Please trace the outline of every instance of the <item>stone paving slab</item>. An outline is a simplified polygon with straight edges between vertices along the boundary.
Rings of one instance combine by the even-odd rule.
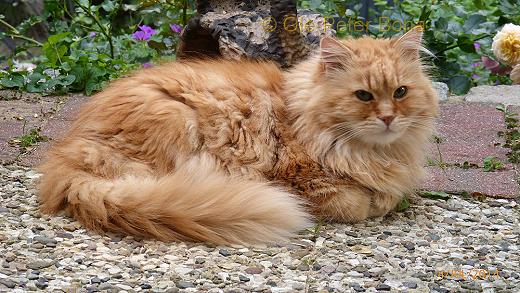
[[[60,97],[41,97],[40,95],[23,93],[15,94],[11,91],[0,90],[0,95],[3,99],[18,98],[18,100],[4,100],[0,101],[0,164],[6,164],[14,162],[17,157],[20,153],[19,147],[8,143],[14,138],[29,133],[30,129],[42,127],[45,122],[59,107],[59,102],[63,99]]]
[[[60,108],[60,111],[58,112],[49,119],[43,128],[41,134],[51,138],[48,142],[41,143],[31,151],[21,157],[20,164],[27,166],[37,166],[41,161],[47,149],[51,146],[53,142],[62,137],[66,132],[77,115],[81,107],[81,105],[90,98],[82,95],[71,96]]]
[[[508,150],[495,145],[501,142],[497,135],[498,131],[504,130],[504,124],[502,113],[495,109],[497,104],[489,103],[470,103],[450,100],[441,104],[441,109],[437,132],[442,141],[438,146],[444,162],[450,165],[467,162],[482,166],[484,157],[495,156],[503,162],[507,162],[506,154]],[[476,192],[495,197],[501,197],[510,198],[518,196],[518,169],[511,164],[506,164],[506,169],[499,172],[487,173],[479,169],[464,170],[453,167],[444,172],[439,167],[428,167],[430,176],[421,188],[438,191],[457,192],[465,191],[469,193]],[[27,166],[36,166],[52,142],[62,136],[75,118],[81,105],[90,98],[82,96],[72,96],[65,103],[59,105],[60,110],[48,117],[42,129],[42,134],[52,138],[51,142],[41,143],[30,152],[19,159],[18,163]],[[0,121],[0,158],[10,158],[11,161],[4,160],[3,163],[10,163],[18,154],[18,148],[7,145],[7,141],[19,135],[20,131],[7,130],[7,124]],[[432,143],[429,148],[428,155],[429,159],[437,164],[439,160],[437,145]],[[27,108],[23,106],[19,109],[29,109],[28,113],[35,112],[36,108]],[[520,112],[520,106],[511,106],[512,111]]]
[[[506,154],[508,150],[496,145],[504,142],[497,136],[497,132],[505,130],[504,123],[503,114],[494,108],[498,105],[496,104],[470,103],[446,103],[441,106],[440,115],[437,126],[437,136],[441,138],[441,143],[432,142],[428,149],[428,158],[436,162],[440,162],[439,151],[441,152],[443,162],[451,164],[468,162],[480,166],[483,164],[483,159],[489,156],[495,156],[503,162],[507,162]]]
[[[428,174],[428,180],[422,184],[422,189],[433,191],[442,191],[450,193],[456,193],[467,192],[468,194],[477,193],[493,197],[506,198],[515,198],[520,196],[520,187],[518,183],[518,173],[514,170],[504,170],[493,172],[485,172],[481,169],[469,169],[465,170],[460,168],[445,168],[444,170],[438,167],[427,167],[426,170]]]
[[[467,95],[465,95],[463,99],[468,102],[478,102],[501,103],[511,105],[520,105],[520,85],[501,85],[497,86],[480,86],[471,88]]]

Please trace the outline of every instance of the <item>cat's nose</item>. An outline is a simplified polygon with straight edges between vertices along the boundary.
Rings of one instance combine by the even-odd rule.
[[[385,123],[385,125],[389,126],[393,120],[394,120],[395,116],[385,116],[381,117],[377,117]]]

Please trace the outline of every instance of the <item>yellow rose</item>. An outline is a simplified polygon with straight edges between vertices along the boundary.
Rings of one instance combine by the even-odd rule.
[[[520,64],[520,26],[512,24],[506,24],[501,31],[497,33],[493,40],[492,47],[494,53],[496,57],[502,61],[511,65]]]

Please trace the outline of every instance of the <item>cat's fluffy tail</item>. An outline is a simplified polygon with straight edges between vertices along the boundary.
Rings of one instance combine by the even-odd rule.
[[[47,169],[50,173],[44,174],[39,184],[42,211],[52,213],[65,209],[76,219],[88,228],[99,232],[104,231],[121,232],[131,235],[156,238],[165,241],[187,240],[206,241],[220,244],[235,243],[261,243],[284,240],[300,229],[307,227],[310,223],[309,217],[299,200],[291,194],[263,183],[231,178],[211,169],[201,170],[200,165],[196,173],[190,168],[181,168],[172,174],[161,178],[128,176],[113,180],[102,179],[80,171],[67,172]]]

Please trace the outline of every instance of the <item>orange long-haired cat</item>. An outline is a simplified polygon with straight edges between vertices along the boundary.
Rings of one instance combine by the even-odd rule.
[[[169,63],[141,71],[115,82],[88,102],[66,136],[52,148],[39,170],[43,173],[39,185],[39,197],[43,213],[55,213],[64,210],[91,230],[118,232],[168,241],[179,240],[194,240],[218,243],[252,243],[278,241],[309,225],[313,217],[342,222],[353,222],[387,214],[401,199],[403,194],[411,191],[421,178],[425,144],[431,135],[438,108],[437,98],[420,58],[422,31],[417,27],[399,38],[387,39],[360,38],[341,41],[329,38],[322,39],[319,53],[286,72],[270,62],[250,61],[185,61]]]

